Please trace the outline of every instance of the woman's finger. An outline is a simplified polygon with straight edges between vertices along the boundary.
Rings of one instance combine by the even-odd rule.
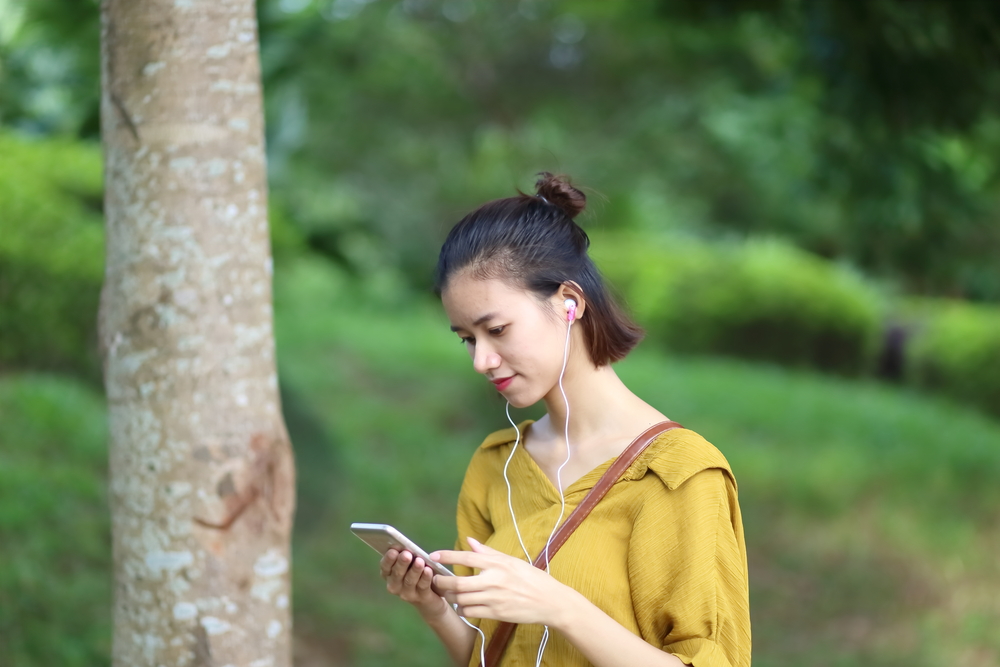
[[[445,591],[440,589],[436,584],[437,576],[429,567],[425,569],[430,571],[429,579],[430,583],[430,588],[433,592],[436,595],[447,598]],[[452,603],[449,599],[449,604],[453,604]],[[425,577],[427,574],[425,570]],[[451,577],[444,577],[447,578],[453,578]]]
[[[422,559],[418,557],[413,561],[403,577],[403,583],[408,587],[414,587],[422,575],[425,565]]]
[[[496,620],[487,607],[483,606],[478,606],[462,607],[460,604],[456,611],[459,615],[466,618],[479,619],[492,619]]]
[[[470,536],[467,537],[467,541],[474,553],[478,553],[490,555],[507,555],[491,547],[489,547]]]
[[[445,550],[440,550],[430,555],[432,559],[443,564],[457,565],[463,565],[474,568],[481,569],[491,562],[492,555],[482,554],[467,551]]]
[[[436,588],[443,592],[470,591],[480,589],[482,580],[477,576],[465,577],[453,576],[435,575],[433,583]]]
[[[488,608],[492,606],[491,601],[494,597],[487,593],[479,591],[464,593],[458,593],[454,595],[455,602],[461,607],[466,608],[480,606]]]
[[[425,565],[416,584],[417,590],[423,592],[428,590],[431,588],[431,584],[433,580],[433,571],[430,567]]]
[[[382,557],[380,560],[380,573],[383,579],[388,577],[399,553],[396,549],[389,549]]]
[[[391,576],[401,579],[406,573],[412,561],[413,557],[411,553],[407,551],[402,551],[396,559],[396,561],[391,570]]]

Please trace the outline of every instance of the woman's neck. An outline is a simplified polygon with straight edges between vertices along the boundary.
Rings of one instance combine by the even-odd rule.
[[[635,430],[637,424],[654,423],[662,418],[659,412],[652,408],[629,390],[609,364],[595,369],[589,358],[585,364],[579,364],[564,378],[563,386],[569,405],[568,412],[559,385],[555,386],[544,399],[547,411],[546,430],[550,430],[552,436],[558,439],[564,439],[567,414],[569,418],[569,438],[572,443],[600,442],[610,438],[619,438],[623,433],[640,432]]]

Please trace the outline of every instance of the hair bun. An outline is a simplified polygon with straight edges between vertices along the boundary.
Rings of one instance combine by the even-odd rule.
[[[573,219],[586,208],[586,197],[583,192],[571,185],[567,176],[556,176],[549,172],[542,172],[538,174],[539,178],[536,182],[536,194],[562,210],[569,218]]]

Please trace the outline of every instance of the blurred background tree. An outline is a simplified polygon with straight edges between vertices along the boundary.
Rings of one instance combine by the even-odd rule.
[[[262,87],[255,0],[216,0],[196,5],[165,0],[103,1],[101,8],[101,138],[104,157],[105,270],[99,310],[100,345],[108,410],[109,481],[114,561],[113,664],[134,666],[234,664],[291,667],[292,653],[290,552],[295,500],[293,454],[281,409],[273,332],[272,259],[268,221]]]
[[[298,664],[438,664],[443,656],[407,610],[384,599],[368,553],[341,529],[352,520],[390,521],[432,548],[453,540],[454,497],[472,447],[487,431],[505,426],[501,408],[470,372],[427,290],[437,249],[448,227],[479,202],[530,187],[536,171],[566,172],[591,190],[583,222],[594,240],[594,252],[649,332],[647,343],[620,370],[641,395],[721,446],[740,478],[750,554],[756,665],[1000,663],[1000,566],[997,562],[1000,455],[1000,232],[998,195],[1000,7],[995,1],[789,0],[260,0],[278,344],[284,408],[300,468],[295,579]],[[97,152],[97,0],[0,0],[0,443],[0,469],[19,482],[0,482],[0,523],[0,560],[19,563],[0,591],[19,605],[0,607],[0,640],[17,664],[90,664],[105,651],[97,624],[81,633],[74,610],[100,603],[102,552],[86,551],[92,585],[63,595],[44,587],[37,568],[78,564],[52,534],[8,554],[24,526],[58,515],[47,498],[28,491],[48,479],[52,448],[71,432],[51,414],[83,415],[99,404],[87,299],[96,299],[100,198]],[[101,470],[100,422],[91,415],[70,450],[76,471]],[[85,517],[100,517],[101,500],[88,474],[59,482]],[[873,384],[875,371],[904,385]]]
[[[406,282],[425,287],[437,237],[426,233],[430,219],[442,227],[469,203],[504,193],[540,166],[569,171],[583,183],[597,183],[610,203],[601,224],[685,228],[700,234],[774,234],[824,257],[848,261],[917,293],[1000,301],[1000,279],[990,263],[1000,251],[996,198],[999,130],[992,103],[1000,91],[1000,7],[990,0],[850,3],[833,0],[646,0],[624,3],[530,0],[490,3],[467,0],[267,0],[260,3],[272,180],[282,202],[314,247],[359,271],[375,261],[402,268]],[[42,0],[21,4],[8,0],[0,110],[5,124],[38,133],[60,133],[92,138],[97,134],[96,0]]]

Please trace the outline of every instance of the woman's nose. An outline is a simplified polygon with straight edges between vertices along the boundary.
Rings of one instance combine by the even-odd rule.
[[[475,371],[481,374],[485,374],[500,365],[500,356],[487,345],[477,343],[474,354],[473,363]]]

